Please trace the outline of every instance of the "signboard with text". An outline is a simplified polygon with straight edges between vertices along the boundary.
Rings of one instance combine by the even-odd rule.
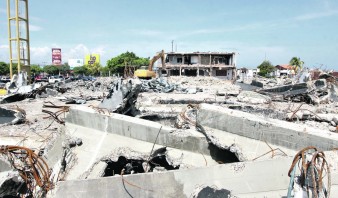
[[[61,65],[62,63],[61,52],[61,48],[52,48],[52,64],[55,65]]]
[[[100,55],[98,54],[89,54],[91,55],[86,55],[85,58],[85,64],[88,65],[93,65],[95,63],[100,63]]]
[[[72,68],[82,66],[84,65],[84,63],[83,59],[69,59],[68,61],[68,65]]]

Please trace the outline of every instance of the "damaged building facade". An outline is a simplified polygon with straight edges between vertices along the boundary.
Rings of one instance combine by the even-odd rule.
[[[235,78],[236,66],[236,59],[235,52],[227,53],[229,52],[198,52],[186,53],[170,52],[166,54],[166,63],[164,69],[161,65],[159,68],[159,74],[167,74],[167,76],[211,76],[216,77],[220,79],[224,79],[231,80]]]

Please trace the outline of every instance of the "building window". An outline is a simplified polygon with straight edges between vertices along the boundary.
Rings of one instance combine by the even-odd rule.
[[[227,76],[227,70],[216,70],[216,76]]]
[[[177,63],[182,63],[182,58],[177,58]]]

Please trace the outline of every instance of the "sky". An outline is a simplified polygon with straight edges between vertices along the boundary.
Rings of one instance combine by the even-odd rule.
[[[292,57],[296,56],[305,62],[306,67],[338,70],[338,0],[285,0],[281,1],[261,0],[172,0],[168,1],[152,0],[101,0],[97,1],[87,0],[60,0],[56,1],[34,0],[29,2],[30,32],[31,64],[51,64],[51,48],[56,47],[61,48],[63,62],[67,62],[68,58],[84,58],[85,54],[96,53],[101,54],[101,64],[105,67],[107,60],[127,51],[130,51],[141,57],[152,57],[159,51],[163,49],[167,52],[172,51],[172,41],[174,41],[174,51],[181,52],[237,52],[237,67],[255,68],[266,59],[275,65],[288,63]],[[0,61],[9,62],[7,13],[6,9],[7,1],[1,0],[0,5]]]

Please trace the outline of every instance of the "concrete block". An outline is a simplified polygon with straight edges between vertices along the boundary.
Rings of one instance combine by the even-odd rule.
[[[310,127],[302,125],[279,120],[261,117],[244,112],[207,104],[201,104],[198,114],[197,120],[201,125],[227,132],[262,141],[266,141],[272,144],[286,147],[297,151],[308,146],[315,146],[318,148],[326,151],[336,147],[338,143],[338,134],[332,133],[328,131],[320,130]]]

